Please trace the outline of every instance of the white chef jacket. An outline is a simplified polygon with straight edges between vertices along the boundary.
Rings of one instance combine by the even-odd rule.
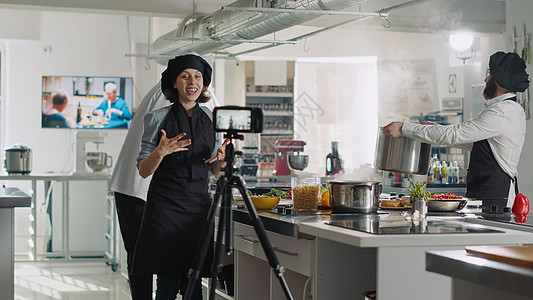
[[[507,93],[489,100],[484,103],[484,108],[477,117],[463,123],[452,125],[426,125],[410,123],[404,123],[402,127],[402,134],[407,137],[423,142],[434,144],[452,146],[468,150],[472,150],[473,144],[475,142],[487,139],[494,156],[503,171],[513,178],[517,175],[517,167],[524,142],[526,134],[526,124],[525,113],[521,105],[514,101],[509,100],[505,101],[504,100],[516,96],[516,93]]]
[[[159,82],[149,91],[142,101],[137,110],[132,121],[114,169],[111,179],[110,190],[131,196],[139,198],[146,201],[147,193],[151,178],[151,176],[144,178],[140,176],[136,165],[136,159],[140,149],[141,143],[141,137],[143,133],[143,118],[146,113],[170,105],[170,102],[163,97]]]

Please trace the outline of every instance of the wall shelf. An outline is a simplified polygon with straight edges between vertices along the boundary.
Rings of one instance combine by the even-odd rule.
[[[263,115],[266,116],[274,116],[272,117],[281,116],[292,116],[294,115],[293,111],[263,111]]]
[[[275,92],[247,92],[246,95],[246,97],[268,97],[273,98],[271,97],[282,98],[291,98],[293,97],[293,93]]]

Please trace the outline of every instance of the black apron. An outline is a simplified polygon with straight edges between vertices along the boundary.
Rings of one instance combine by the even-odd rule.
[[[496,160],[490,147],[488,140],[485,139],[474,143],[467,173],[466,193],[465,196],[469,198],[474,198],[480,200],[507,200],[512,179],[512,177],[503,171],[503,170]],[[509,100],[516,101],[516,97],[512,97],[504,100]]]
[[[178,152],[165,156],[154,174],[149,187],[147,201],[135,252],[132,273],[169,274],[184,274],[191,266],[212,199],[208,192],[208,172],[210,165],[203,162],[211,157],[215,144],[215,133],[209,116],[197,105],[193,108],[192,119],[188,117],[186,110],[180,103],[174,103],[162,124],[168,138],[178,135],[182,132],[187,132],[185,139],[190,138],[192,142],[188,151]],[[209,254],[204,265],[209,264],[211,258]]]

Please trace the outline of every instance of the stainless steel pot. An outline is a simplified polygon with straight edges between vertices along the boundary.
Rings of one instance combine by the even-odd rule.
[[[32,152],[30,148],[24,146],[18,145],[13,146],[15,147],[5,149],[5,153],[4,166],[7,173],[12,174],[26,174],[31,172],[32,166]]]
[[[413,174],[428,174],[431,149],[430,144],[420,142],[406,137],[396,138],[383,134],[382,127],[379,127],[376,145],[375,158],[374,164],[376,169],[397,172]]]
[[[382,191],[382,186],[381,182],[373,181],[356,181],[334,180],[329,182],[330,186],[330,200],[332,212],[348,212],[371,213],[377,212],[379,205],[379,197]]]

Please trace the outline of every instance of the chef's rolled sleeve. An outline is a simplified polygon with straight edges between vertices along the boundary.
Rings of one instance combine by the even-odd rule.
[[[137,158],[137,167],[138,169],[139,162],[146,158],[155,150],[159,143],[159,139],[158,139],[161,126],[165,116],[169,109],[165,107],[148,113],[144,114],[144,129],[143,134],[141,140],[141,146],[139,154]]]

